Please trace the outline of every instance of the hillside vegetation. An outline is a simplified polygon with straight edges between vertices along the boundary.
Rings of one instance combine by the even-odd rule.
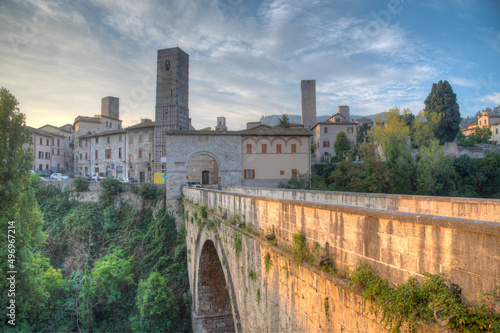
[[[116,195],[123,190],[120,183],[112,179],[107,179],[101,182],[99,203],[84,203],[71,200],[69,194],[52,185],[42,187],[39,179],[33,177],[31,187],[34,191],[43,221],[39,235],[44,239],[34,251],[34,259],[44,264],[32,265],[41,273],[30,277],[31,283],[38,283],[38,294],[28,292],[22,295],[28,300],[23,307],[18,307],[19,325],[14,331],[10,326],[0,327],[0,331],[47,332],[154,332],[158,331],[187,332],[191,330],[190,315],[191,298],[189,292],[186,259],[185,231],[176,232],[174,217],[164,208],[164,196],[155,189],[153,184],[148,184],[133,190],[144,198],[142,207],[126,202],[115,205]],[[27,282],[20,281],[21,286]]]

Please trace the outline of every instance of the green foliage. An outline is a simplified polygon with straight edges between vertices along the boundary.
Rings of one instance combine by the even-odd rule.
[[[301,263],[303,259],[304,260],[310,259],[309,258],[309,254],[306,245],[306,239],[305,235],[301,234],[294,234],[293,237],[293,245],[291,251],[291,253],[296,263]]]
[[[434,130],[434,134],[441,144],[448,142],[452,142],[459,131],[461,119],[456,95],[448,81],[440,81],[436,84],[434,82],[430,93],[424,102],[425,106],[424,112],[427,118],[436,117],[439,119],[437,127]]]
[[[118,179],[109,177],[103,177],[99,182],[101,189],[101,193],[99,199],[103,206],[108,206],[114,203],[114,196],[122,192],[123,192],[123,188],[122,184]]]
[[[411,332],[418,331],[420,322],[434,321],[434,310],[441,310],[441,317],[447,318],[451,316],[456,316],[456,320],[449,323],[448,327],[459,332],[485,332],[500,328],[500,314],[494,312],[491,308],[493,293],[487,294],[484,301],[479,306],[464,302],[453,294],[441,275],[424,274],[425,279],[421,286],[412,276],[406,284],[400,284],[389,288],[387,281],[379,277],[371,267],[365,264],[359,264],[348,274],[352,285],[363,289],[363,299],[370,301],[372,305],[371,311],[376,313],[381,312],[381,321],[393,332],[398,332],[405,322]]]
[[[264,257],[264,264],[266,272],[267,273],[269,273],[269,271],[273,264],[273,262],[269,253],[268,251]]]
[[[324,308],[326,317],[328,321],[330,321],[329,308],[329,300],[327,296],[324,300]]]
[[[164,208],[153,211],[150,207],[155,207],[157,202],[153,201],[148,203],[141,210],[122,201],[120,210],[110,206],[103,207],[99,204],[70,202],[67,194],[52,185],[35,189],[46,223],[43,228],[49,235],[45,250],[57,267],[64,267],[71,276],[68,280],[64,279],[61,289],[44,287],[51,291],[47,302],[42,297],[35,298],[40,305],[28,305],[50,315],[35,326],[27,326],[26,331],[75,331],[82,330],[98,332],[108,332],[112,331],[129,332],[134,328],[139,331],[149,331],[141,329],[151,318],[142,318],[136,303],[139,290],[134,282],[146,279],[154,272],[159,272],[174,296],[174,308],[179,309],[176,319],[171,321],[173,331],[185,332],[190,330],[190,311],[191,299],[188,286],[186,235],[185,229],[177,233],[174,216]],[[40,270],[50,277],[58,274],[49,268]],[[30,287],[34,299],[37,289],[29,284],[24,284]],[[30,281],[43,281],[34,277]],[[37,228],[31,227],[34,233]],[[37,319],[42,317],[31,315]]]
[[[279,117],[279,122],[277,126],[277,127],[286,128],[290,128],[290,124],[288,116],[285,114],[284,113],[280,119]]]
[[[370,124],[368,123],[364,123],[360,126],[358,126],[357,131],[356,142],[357,146],[358,146],[369,141],[369,138],[368,133],[371,128]]]
[[[91,330],[109,331],[114,330],[118,327],[122,327],[122,323],[128,319],[128,313],[132,310],[135,291],[135,283],[133,278],[134,266],[134,258],[126,256],[122,250],[117,250],[98,260],[92,269],[90,275],[87,268],[83,283],[81,301],[85,313],[84,318],[84,329]]]
[[[435,138],[428,146],[424,146],[419,149],[416,159],[416,194],[431,195],[435,195],[439,194],[445,185],[444,182],[453,172],[453,161],[449,158],[445,156],[443,147],[439,145],[437,140]]]
[[[411,148],[410,127],[405,123],[404,119],[403,114],[409,112],[405,109],[402,115],[398,107],[389,110],[385,115],[385,126],[376,126],[370,132],[370,136],[373,141],[380,145],[383,155],[391,173],[390,184],[390,193],[395,193],[406,194],[410,193],[412,181],[411,177],[413,166],[413,160],[411,154]]]
[[[74,187],[77,192],[87,191],[89,188],[89,182],[83,176],[79,175],[73,179],[73,183]]]
[[[260,304],[260,297],[261,299],[260,291],[260,287],[259,289],[258,287],[256,296],[256,300],[258,304],[259,306]]]
[[[342,131],[340,131],[337,135],[335,140],[334,147],[335,154],[339,157],[343,159],[346,157],[347,152],[349,152],[351,148],[351,145],[349,140],[347,137],[346,133]]]
[[[173,292],[168,286],[164,278],[157,271],[150,274],[147,280],[140,280],[136,298],[136,305],[140,314],[132,319],[132,331],[147,332],[172,331],[175,326],[175,321],[178,320],[179,311]]]
[[[257,275],[255,271],[249,269],[249,271],[248,275],[251,281],[256,282],[257,278]]]
[[[307,173],[303,174],[299,173],[296,178],[292,178],[285,182],[281,182],[278,186],[278,188],[296,189],[310,189],[311,175]]]
[[[492,134],[492,130],[488,127],[477,127],[472,130],[472,132],[466,137],[462,139],[464,140],[459,141],[458,145],[463,146],[474,146],[478,144],[486,144],[491,143]]]
[[[234,237],[234,248],[236,255],[238,261],[242,250],[242,235],[239,233],[241,232],[235,232]]]
[[[24,149],[22,145],[31,142],[31,133],[25,124],[25,115],[19,111],[17,99],[6,89],[2,87],[0,90],[0,188],[0,202],[2,203],[0,211],[0,223],[5,223],[9,220],[13,220],[15,215],[19,208],[15,203],[19,200],[23,188],[28,178],[28,170],[32,168],[33,153],[31,149]]]
[[[140,185],[132,185],[130,189],[132,193],[139,195],[145,199],[148,200],[154,200],[161,197],[162,196],[162,192],[161,191],[155,184],[151,183],[143,183]]]

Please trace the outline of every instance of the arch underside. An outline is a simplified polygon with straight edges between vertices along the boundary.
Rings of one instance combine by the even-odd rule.
[[[200,253],[196,283],[194,311],[193,315],[194,332],[236,332],[231,305],[228,286],[215,244],[209,239],[204,242]]]

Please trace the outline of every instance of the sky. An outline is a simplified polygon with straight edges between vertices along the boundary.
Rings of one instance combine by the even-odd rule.
[[[156,72],[157,50],[178,46],[189,54],[189,110],[194,128],[215,127],[217,116],[225,116],[230,130],[238,130],[266,115],[300,115],[300,80],[316,80],[317,115],[334,115],[339,105],[349,105],[351,115],[368,115],[386,111],[393,107],[408,108],[415,114],[422,110],[433,83],[447,79],[457,96],[462,117],[470,116],[485,108],[500,105],[500,0],[442,0],[438,1],[388,0],[285,1],[201,0],[178,1],[88,0],[84,1],[0,0],[0,86],[6,88],[17,98],[30,126],[73,124],[75,117],[100,114],[102,97],[111,96],[120,98],[120,116],[125,127],[138,123],[142,117],[154,119],[156,95]]]

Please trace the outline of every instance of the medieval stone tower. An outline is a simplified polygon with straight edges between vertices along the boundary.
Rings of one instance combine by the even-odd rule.
[[[115,119],[119,120],[119,98],[109,96],[107,97],[102,98],[101,105],[101,115],[104,116]]]
[[[166,152],[165,137],[166,131],[173,130],[186,130],[190,129],[188,100],[189,68],[189,55],[177,47],[166,49],[158,50],[157,63],[157,82],[156,97],[155,120],[154,163],[155,182],[163,182],[161,178],[166,169]]]
[[[301,80],[301,121],[305,128],[310,130],[316,123],[316,95],[315,80]]]

